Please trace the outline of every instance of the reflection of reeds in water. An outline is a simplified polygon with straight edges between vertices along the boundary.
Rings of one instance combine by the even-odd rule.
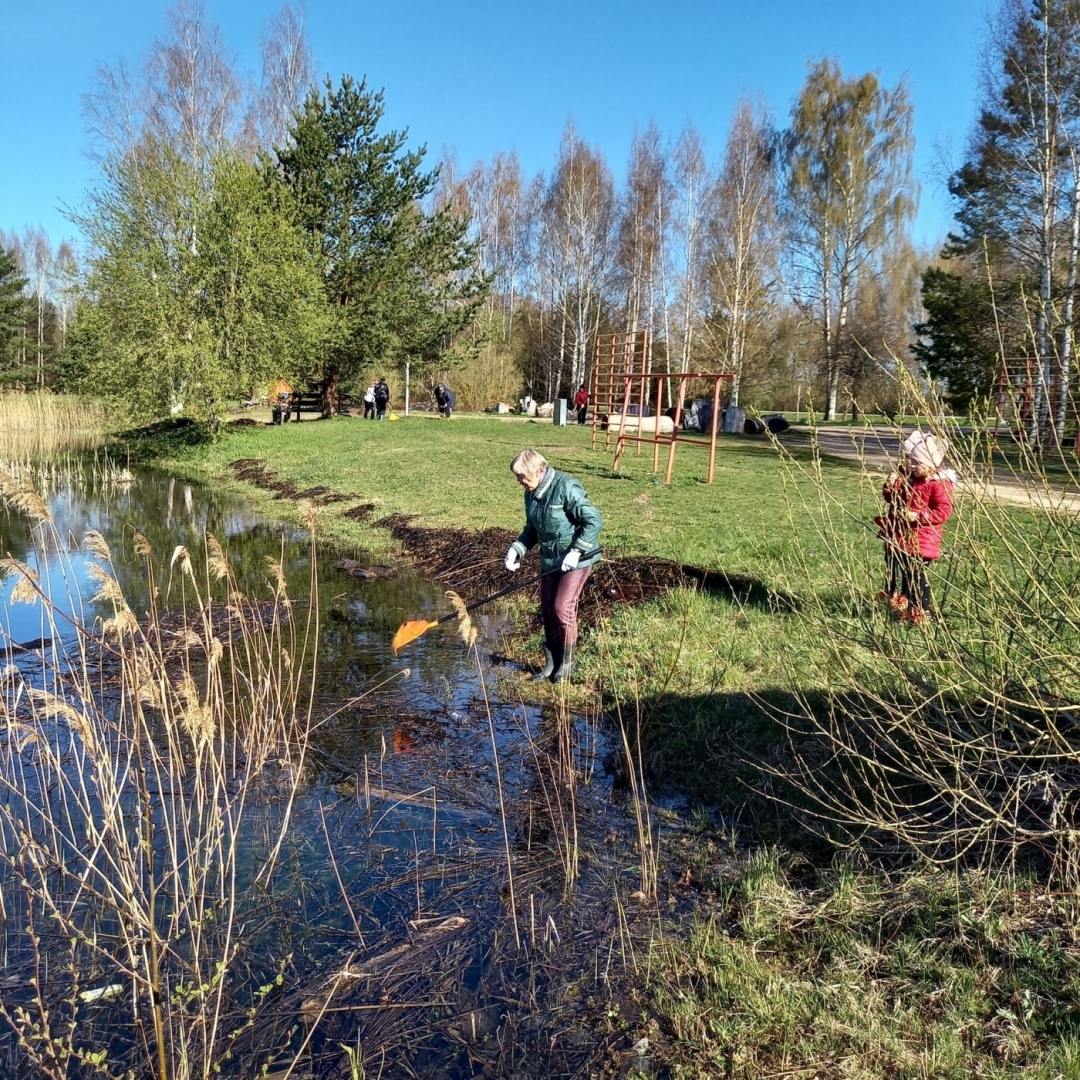
[[[24,491],[30,491],[40,498],[47,498],[72,488],[84,491],[95,490],[126,490],[135,482],[135,475],[126,466],[114,461],[105,450],[97,450],[92,453],[62,453],[48,460],[42,459],[21,458],[6,460],[0,459],[0,469],[9,483]],[[19,507],[4,490],[3,498],[21,512],[34,517],[27,509]]]
[[[279,855],[303,773],[309,730],[314,635],[300,627],[279,582],[270,601],[255,603],[240,594],[216,539],[207,536],[206,571],[198,574],[186,549],[175,550],[170,567],[178,608],[161,612],[152,549],[136,534],[134,552],[145,561],[152,607],[142,621],[129,609],[112,569],[111,553],[99,533],[89,532],[84,546],[99,601],[113,612],[96,627],[73,624],[46,597],[28,566],[9,559],[3,571],[20,579],[12,600],[39,603],[52,645],[39,654],[36,669],[9,663],[0,674],[0,913],[9,920],[3,946],[9,971],[22,988],[0,996],[0,1014],[19,1043],[0,1037],[0,1068],[54,1078],[69,1076],[72,1061],[125,1074],[179,1077],[212,1075],[253,1019],[267,990],[246,966],[247,917],[256,901],[241,883],[253,875],[260,887],[259,905],[273,891]],[[10,508],[27,512],[45,529],[51,528],[25,481],[6,476],[2,487]],[[252,851],[249,823],[257,793],[269,804],[265,829]]]
[[[67,450],[86,449],[102,445],[113,426],[110,416],[104,404],[80,397],[42,393],[0,393],[0,459],[43,457]]]

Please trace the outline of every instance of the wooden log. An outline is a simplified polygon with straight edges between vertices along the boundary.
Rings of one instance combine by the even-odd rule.
[[[643,417],[631,414],[624,415],[614,412],[607,417],[607,427],[613,431],[620,431],[625,434],[656,434],[658,429],[657,425],[659,421],[659,435],[671,435],[674,430],[674,421],[667,415]],[[602,421],[601,430],[605,426]]]

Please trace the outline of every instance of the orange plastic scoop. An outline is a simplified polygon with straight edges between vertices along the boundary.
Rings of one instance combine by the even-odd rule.
[[[416,620],[404,622],[399,628],[392,639],[392,647],[396,655],[401,648],[419,638],[430,629],[438,625],[440,621]]]
[[[430,629],[450,619],[460,618],[459,611],[454,611],[434,621],[424,620],[411,620],[400,625],[392,640],[392,646],[395,654],[403,647],[419,638]],[[466,607],[464,611],[470,611],[491,601],[534,584],[552,570],[514,583],[495,593],[474,602]]]

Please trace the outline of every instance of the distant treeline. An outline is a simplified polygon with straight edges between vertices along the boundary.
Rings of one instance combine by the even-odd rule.
[[[913,249],[909,232],[919,194],[912,176],[912,107],[906,85],[882,86],[874,74],[846,75],[833,60],[812,62],[784,127],[750,97],[737,102],[720,159],[711,162],[693,126],[669,141],[654,126],[635,134],[621,185],[605,157],[568,123],[550,173],[526,177],[513,149],[464,170],[450,154],[430,170],[401,133],[382,129],[382,96],[349,77],[312,86],[313,65],[300,21],[286,6],[263,34],[261,81],[247,85],[234,73],[219,34],[198,5],[176,7],[140,70],[101,68],[87,100],[86,117],[102,171],[73,221],[86,238],[81,257],[32,229],[0,240],[0,382],[24,386],[91,387],[142,415],[219,414],[228,399],[255,393],[276,377],[320,385],[328,414],[341,392],[409,366],[415,381],[449,378],[467,408],[523,391],[547,400],[589,379],[596,333],[648,328],[653,371],[730,371],[734,401],[765,408],[813,405],[826,416],[897,408],[903,386],[935,386],[961,407],[994,391],[1003,356],[1034,354],[1044,370],[1043,419],[1064,408],[1048,387],[1068,388],[1080,206],[1071,138],[1080,108],[1068,97],[1065,46],[1059,66],[1038,67],[1036,43],[1076,33],[1071,4],[1050,4],[1035,15],[1017,0],[1006,0],[987,63],[987,106],[966,163],[952,178],[960,228],[940,257]],[[1057,150],[1039,167],[1032,150],[1053,133]]]

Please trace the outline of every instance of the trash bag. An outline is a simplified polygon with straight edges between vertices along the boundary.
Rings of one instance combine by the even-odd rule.
[[[707,432],[711,429],[713,404],[711,399],[693,399],[684,406],[682,427],[688,431]]]

